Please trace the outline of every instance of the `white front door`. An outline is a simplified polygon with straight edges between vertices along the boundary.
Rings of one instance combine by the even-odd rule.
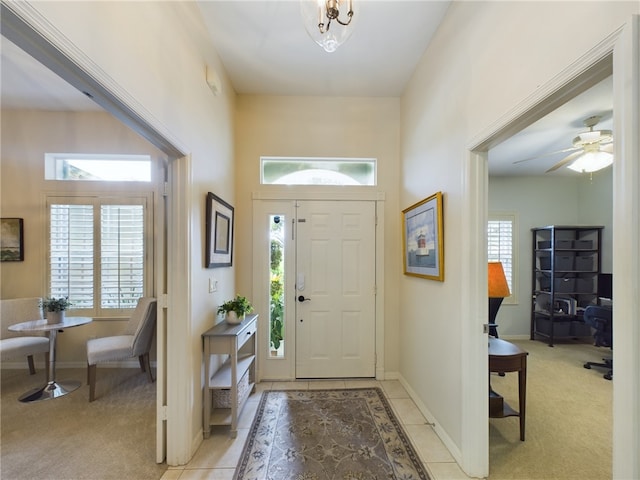
[[[376,213],[375,202],[359,201],[298,201],[297,205],[296,222],[296,327],[295,374],[299,378],[375,377],[375,290],[376,286],[375,243]]]

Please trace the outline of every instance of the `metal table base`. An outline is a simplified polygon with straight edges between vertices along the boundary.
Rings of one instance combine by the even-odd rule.
[[[70,380],[71,381],[50,381],[44,386],[35,388],[25,393],[19,397],[19,401],[26,403],[56,398],[67,394],[79,388],[82,382]]]

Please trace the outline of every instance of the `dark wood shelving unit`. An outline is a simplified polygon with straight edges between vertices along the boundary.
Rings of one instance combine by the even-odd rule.
[[[556,339],[565,338],[587,337],[592,335],[589,326],[584,323],[582,314],[586,306],[598,304],[598,276],[601,270],[601,246],[603,226],[567,226],[552,225],[532,229],[532,294],[530,339],[545,339],[551,347]]]

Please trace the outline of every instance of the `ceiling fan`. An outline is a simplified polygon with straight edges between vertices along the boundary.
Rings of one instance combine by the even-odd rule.
[[[601,118],[598,114],[587,118],[583,123],[589,130],[579,134],[572,141],[572,147],[513,162],[517,164],[560,153],[572,152],[550,168],[544,172],[546,173],[554,171],[566,165],[571,169],[580,172],[592,172],[604,168],[613,162],[613,135],[611,130],[593,130]]]

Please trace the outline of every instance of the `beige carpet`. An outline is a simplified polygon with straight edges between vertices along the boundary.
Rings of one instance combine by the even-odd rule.
[[[30,376],[25,364],[25,370],[3,370],[1,374],[1,449],[0,478],[7,480],[49,479],[54,480],[110,479],[151,480],[160,479],[167,467],[155,463],[155,384],[148,383],[145,375],[137,369],[98,368],[96,400],[89,404],[85,369],[58,369],[57,378],[83,381],[79,389],[65,396],[49,400],[27,404],[17,401],[21,394],[45,382],[44,369],[39,369],[36,375]]]
[[[371,479],[428,480],[430,479],[381,390],[377,388],[330,390],[268,391],[264,392],[234,479],[251,480],[265,479],[274,480],[330,480],[339,479],[360,480]]]
[[[528,352],[526,438],[524,442],[520,442],[518,418],[490,419],[490,480],[516,479],[531,480],[598,480],[611,479],[612,457],[612,382],[602,378],[606,370],[595,368],[588,370],[582,366],[587,361],[601,361],[602,357],[612,355],[609,349],[578,342],[560,342],[551,347],[541,341],[513,341]],[[491,374],[491,385],[513,407],[517,409],[517,373],[509,373],[504,377]]]

